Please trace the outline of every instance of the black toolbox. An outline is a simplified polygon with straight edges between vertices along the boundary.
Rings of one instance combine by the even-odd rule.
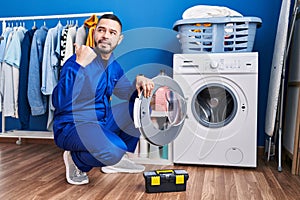
[[[143,175],[145,179],[145,183],[146,191],[147,193],[168,192],[172,192],[185,191],[186,189],[186,183],[189,177],[188,173],[184,170],[169,169],[165,170],[159,170],[144,172]]]

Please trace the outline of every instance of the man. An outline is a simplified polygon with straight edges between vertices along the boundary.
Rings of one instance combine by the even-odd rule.
[[[127,172],[132,173],[144,171],[144,166],[135,164],[124,156],[126,152],[134,152],[139,138],[139,132],[135,127],[132,119],[133,105],[134,99],[142,90],[145,97],[149,97],[154,87],[153,81],[141,75],[136,76],[135,84],[130,83],[119,64],[115,60],[112,52],[123,39],[122,30],[122,25],[118,17],[112,14],[106,14],[101,17],[94,32],[94,39],[95,47],[81,46],[75,45],[76,53],[66,62],[62,68],[59,82],[53,92],[53,104],[55,108],[54,123],[54,137],[56,145],[65,150],[63,157],[66,168],[66,178],[68,183],[77,185],[86,184],[90,181],[86,173],[94,167],[101,167],[102,171],[107,173],[122,172]],[[111,106],[112,93],[121,99],[127,100],[126,102]]]

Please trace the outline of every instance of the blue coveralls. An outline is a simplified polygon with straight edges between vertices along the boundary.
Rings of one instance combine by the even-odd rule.
[[[116,164],[122,157],[126,151],[134,152],[140,135],[139,131],[135,127],[132,119],[133,103],[136,96],[136,89],[124,75],[124,72],[121,67],[114,59],[112,55],[108,61],[107,67],[104,67],[100,55],[95,59],[88,66],[84,67],[75,62],[77,55],[73,55],[64,65],[62,68],[59,81],[53,92],[52,96],[53,106],[55,107],[54,122],[53,126],[55,143],[62,149],[70,151],[74,162],[79,169],[85,172],[89,171],[94,167],[99,167]],[[127,101],[111,107],[111,99],[112,93],[119,98]]]

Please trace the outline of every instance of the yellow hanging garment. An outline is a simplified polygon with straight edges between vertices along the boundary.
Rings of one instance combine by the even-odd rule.
[[[91,17],[84,21],[84,25],[89,28],[88,34],[87,38],[86,43],[87,46],[94,47],[94,40],[93,33],[97,25],[98,21],[98,17],[96,15],[92,15]]]

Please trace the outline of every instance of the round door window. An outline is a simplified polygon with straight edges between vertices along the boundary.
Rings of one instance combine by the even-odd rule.
[[[167,86],[161,86],[156,90],[152,96],[150,103],[150,115],[152,123],[157,129],[162,130],[166,130],[173,126],[177,126],[181,124],[183,121],[185,117],[185,101],[182,96],[175,92]]]
[[[204,126],[212,128],[216,128],[225,126],[230,123],[236,114],[237,110],[237,102],[236,98],[231,90],[230,90],[225,86],[221,84],[209,84],[200,88],[195,94],[192,101],[192,110],[195,118]]]
[[[183,126],[183,124],[186,114],[186,101],[180,86],[171,78],[167,76],[163,75],[159,75],[152,79],[155,85],[151,98],[145,98],[142,94],[139,98],[135,103],[134,112],[134,119],[136,127],[138,127],[141,133],[148,142],[158,146],[162,146],[171,142],[177,137],[179,133]]]

